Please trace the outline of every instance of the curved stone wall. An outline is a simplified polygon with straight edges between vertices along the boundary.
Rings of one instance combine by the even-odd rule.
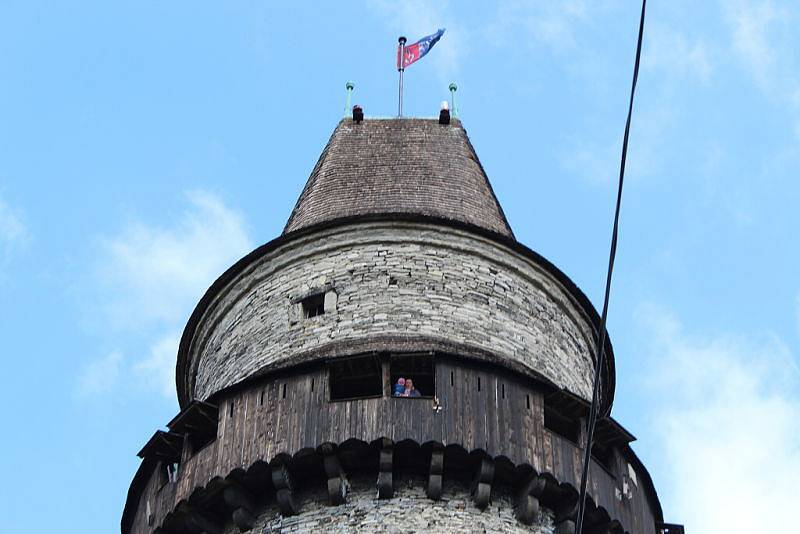
[[[591,321],[570,292],[545,268],[493,239],[451,227],[415,222],[368,222],[327,228],[289,241],[252,262],[216,294],[200,319],[189,346],[187,396],[203,399],[254,374],[316,358],[326,358],[360,351],[409,349],[420,350],[452,350],[471,357],[486,359],[551,382],[589,400],[594,363],[590,351],[592,332]],[[320,292],[336,293],[326,301],[326,314],[303,319],[298,303],[303,297]]]
[[[363,532],[389,534],[420,532],[438,533],[501,532],[512,534],[550,534],[554,532],[552,511],[543,508],[533,525],[526,525],[517,520],[514,514],[514,503],[511,495],[498,492],[494,494],[490,505],[483,511],[474,505],[468,485],[447,481],[440,501],[432,501],[425,495],[424,480],[402,479],[396,485],[394,498],[385,500],[379,499],[376,494],[374,480],[361,478],[351,480],[347,501],[339,506],[330,506],[327,501],[327,494],[323,492],[307,493],[298,499],[302,512],[294,516],[285,517],[280,515],[276,506],[269,507],[258,518],[253,528],[244,532],[253,533],[286,533],[309,534],[319,532]],[[232,525],[224,534],[239,534],[240,530]]]

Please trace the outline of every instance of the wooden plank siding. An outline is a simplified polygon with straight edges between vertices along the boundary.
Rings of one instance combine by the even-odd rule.
[[[246,469],[258,460],[268,462],[281,453],[294,454],[304,449],[313,449],[325,442],[340,443],[354,438],[368,443],[385,436],[397,442],[410,439],[420,444],[432,441],[460,445],[468,451],[481,449],[491,456],[506,456],[516,465],[528,463],[538,472],[551,474],[559,481],[578,487],[580,480],[581,450],[577,445],[544,427],[544,391],[531,381],[510,373],[498,372],[487,366],[474,366],[455,359],[437,359],[435,368],[436,396],[441,409],[436,411],[434,398],[393,398],[388,395],[388,369],[384,363],[384,393],[383,397],[330,402],[328,375],[326,367],[307,369],[302,374],[265,378],[213,400],[219,405],[217,439],[191,456],[186,446],[177,482],[160,486],[156,471],[142,493],[132,532],[150,532],[145,515],[146,501],[150,501],[156,527],[176,505],[215,477],[225,477],[236,468]],[[621,475],[628,466],[617,454],[611,474],[594,461],[590,474],[590,493],[597,504],[603,507],[630,532],[654,534],[654,516],[644,491],[636,491],[632,500],[616,498],[616,488],[621,487]]]

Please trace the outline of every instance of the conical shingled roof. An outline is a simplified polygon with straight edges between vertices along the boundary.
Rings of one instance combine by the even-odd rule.
[[[513,234],[465,131],[458,120],[442,126],[436,119],[367,119],[360,123],[345,118],[338,125],[315,167],[284,229],[284,234],[320,223],[364,215],[388,215],[397,214],[430,216],[471,224],[511,238]]]

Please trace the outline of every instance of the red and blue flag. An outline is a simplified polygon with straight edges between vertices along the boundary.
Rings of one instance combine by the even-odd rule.
[[[437,43],[444,33],[445,29],[439,29],[436,33],[425,37],[413,44],[405,46],[403,52],[402,65],[401,62],[401,49],[404,48],[398,45],[397,58],[397,66],[398,70],[403,69],[412,64],[427,54],[430,49]]]

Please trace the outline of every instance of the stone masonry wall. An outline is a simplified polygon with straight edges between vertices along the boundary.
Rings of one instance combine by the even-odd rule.
[[[371,350],[399,350],[397,339],[404,339],[416,348],[440,349],[439,343],[466,354],[487,354],[513,368],[544,377],[586,399],[590,398],[593,366],[590,350],[591,323],[573,297],[552,275],[536,263],[490,239],[448,227],[408,222],[371,222],[330,228],[289,242],[255,261],[218,294],[199,323],[189,350],[189,396],[203,399],[264,369],[298,362],[305,358],[321,358],[344,354],[358,347]],[[336,293],[336,299],[326,299],[327,313],[306,320],[299,311],[299,300],[308,295],[324,291]],[[395,341],[378,343],[388,336]]]
[[[489,506],[483,511],[475,508],[466,485],[456,484],[446,484],[441,501],[432,501],[426,497],[423,480],[405,479],[396,484],[395,497],[385,500],[377,499],[374,480],[361,480],[353,482],[345,504],[338,506],[328,506],[326,495],[321,492],[302,496],[301,514],[283,518],[272,505],[258,517],[256,524],[248,534],[281,534],[286,533],[309,534],[319,532],[364,532],[384,534],[431,533],[490,533],[501,532],[514,534],[521,533],[550,534],[554,531],[552,513],[544,508],[538,520],[529,527],[521,523],[514,517],[513,503],[509,495],[494,495]],[[232,526],[224,534],[235,534],[240,531]]]

